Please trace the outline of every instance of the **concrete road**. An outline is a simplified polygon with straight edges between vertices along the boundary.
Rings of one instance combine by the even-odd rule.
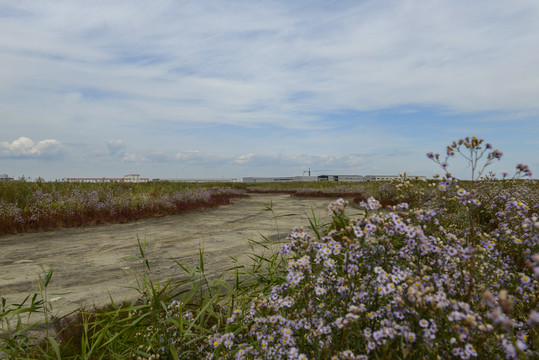
[[[186,276],[171,258],[191,267],[198,265],[200,248],[204,247],[206,270],[213,275],[220,274],[233,264],[228,256],[236,256],[245,264],[249,263],[247,255],[250,251],[248,239],[262,240],[261,234],[276,241],[280,235],[283,240],[293,227],[299,225],[309,228],[308,218],[314,213],[323,223],[330,220],[326,210],[331,198],[296,198],[281,194],[251,194],[250,198],[232,200],[232,204],[213,209],[122,224],[101,225],[92,227],[64,229],[35,233],[6,236],[0,238],[0,297],[4,297],[11,303],[22,301],[28,294],[38,290],[37,279],[42,267],[47,269],[52,265],[54,273],[48,289],[48,296],[55,314],[62,315],[83,306],[104,305],[110,302],[109,293],[116,302],[135,299],[139,295],[132,287],[136,287],[136,277],[143,269],[141,260],[137,258],[139,254],[137,239],[146,240],[147,256],[150,262],[152,279],[179,279]],[[275,213],[265,210],[265,205],[271,201]]]

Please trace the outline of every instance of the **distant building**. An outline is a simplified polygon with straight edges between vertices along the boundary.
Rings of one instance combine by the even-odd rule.
[[[397,175],[367,175],[364,177],[366,182],[375,181],[388,181],[390,180],[397,179],[400,177]]]
[[[346,182],[364,182],[365,180],[363,176],[359,175],[321,175],[319,176],[318,177],[318,181],[327,181]]]
[[[365,181],[369,182],[370,181],[388,181],[396,179],[397,179],[401,176],[395,175],[366,175],[365,177]],[[421,176],[417,175],[415,176],[409,176],[407,177],[411,180],[423,180],[428,178],[425,176]]]
[[[15,179],[10,177],[6,174],[0,174],[0,181],[8,181],[13,180]]]
[[[320,175],[317,177],[317,181],[338,181],[338,176],[336,175]]]
[[[241,180],[245,183],[253,183],[274,182],[298,182],[315,181],[319,181],[317,177],[313,176],[295,176],[293,177],[245,177]]]
[[[241,181],[245,183],[288,182],[316,182],[320,181],[343,182],[360,182],[383,181],[389,181],[400,177],[397,175],[368,175],[364,176],[360,175],[321,175],[317,176],[303,176],[281,177],[244,177]],[[238,178],[155,178],[150,180],[149,178],[143,178],[138,174],[128,174],[120,178],[67,178],[66,181],[71,182],[146,182],[150,181],[161,182],[174,182],[197,183],[228,182],[238,182]],[[14,180],[5,175],[0,175],[0,180]],[[426,176],[416,176],[415,179],[426,179]]]
[[[169,182],[179,182],[200,183],[221,182],[238,182],[238,178],[167,178],[159,179],[161,178],[152,179],[152,181]]]
[[[151,180],[148,178],[141,178],[139,174],[128,174],[126,175],[125,175],[121,178],[104,178],[106,177],[100,178],[67,178],[66,181],[71,182],[147,182]]]
[[[283,177],[244,177],[242,181],[246,183],[277,182],[290,182],[313,181],[349,182],[360,182],[383,181],[389,181],[400,177],[397,175],[369,175],[365,176],[359,175],[321,175],[317,176],[305,176]],[[426,176],[417,176],[416,179],[426,179]]]

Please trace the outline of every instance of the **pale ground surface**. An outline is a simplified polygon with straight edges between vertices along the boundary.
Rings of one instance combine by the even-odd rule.
[[[232,200],[232,204],[213,209],[122,224],[103,225],[92,227],[68,229],[0,237],[0,296],[12,303],[20,302],[29,294],[38,290],[37,279],[42,272],[41,266],[47,269],[52,265],[54,273],[48,289],[48,295],[55,313],[59,315],[78,309],[82,305],[104,305],[110,302],[109,295],[117,302],[136,299],[139,293],[129,287],[136,287],[136,274],[140,275],[143,268],[139,255],[137,239],[146,239],[147,245],[146,249],[152,272],[152,279],[178,278],[184,274],[171,258],[191,267],[198,265],[200,246],[204,248],[206,270],[213,275],[220,274],[232,265],[229,255],[238,257],[245,265],[250,263],[246,254],[250,251],[248,239],[261,240],[261,234],[273,240],[277,239],[276,223],[271,212],[264,209],[271,198],[275,215],[296,214],[276,219],[280,235],[283,240],[292,228],[299,225],[309,228],[308,216],[312,217],[312,209],[322,223],[330,221],[326,208],[333,198],[296,198],[281,194],[251,194],[249,198]]]

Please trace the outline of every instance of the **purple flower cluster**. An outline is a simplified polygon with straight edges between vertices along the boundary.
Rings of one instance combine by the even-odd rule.
[[[440,160],[440,154],[430,152],[426,154],[428,159],[430,159],[439,164],[446,174],[447,179],[454,179],[447,170],[448,166],[448,159],[459,153],[468,162],[472,172],[472,180],[480,178],[486,168],[496,160],[500,160],[504,153],[497,149],[492,150],[492,146],[490,143],[484,144],[484,140],[473,136],[471,137],[466,137],[457,141],[454,141],[446,147],[446,155],[444,160]],[[485,155],[486,157],[485,161],[482,167],[480,167],[480,161]]]
[[[523,174],[521,175],[529,177],[531,178],[533,174],[527,165],[519,164],[516,167],[518,175],[519,174]]]
[[[328,214],[331,215],[337,215],[343,212],[344,212],[344,208],[347,204],[347,203],[344,199],[340,198],[339,199],[333,202],[328,205]]]
[[[539,359],[539,188],[531,182],[486,179],[461,187],[456,179],[447,172],[441,183],[432,183],[431,195],[414,194],[414,185],[405,178],[383,190],[392,193],[402,202],[385,208],[373,197],[358,203],[363,215],[351,220],[346,213],[347,202],[340,198],[327,207],[332,221],[325,230],[315,228],[313,236],[301,227],[294,228],[276,255],[264,260],[271,266],[282,263],[281,272],[271,271],[271,286],[256,286],[242,298],[234,295],[226,319],[215,315],[214,325],[202,342],[197,342],[197,356],[209,359],[384,359],[392,358],[521,359]],[[447,159],[459,153],[469,159],[473,169],[481,171],[503,155],[480,139],[467,137],[447,147]],[[439,163],[445,171],[448,166],[438,154],[428,153],[428,157]],[[486,153],[486,165],[476,169],[477,161]],[[402,200],[402,193],[415,200],[413,205]],[[265,273],[259,269],[255,276],[265,277]],[[525,174],[528,168],[520,165],[519,170]]]
[[[496,358],[500,356],[508,358],[539,356],[538,347],[529,339],[532,333],[537,336],[536,321],[538,316],[533,304],[537,301],[539,262],[539,230],[536,217],[528,218],[521,203],[506,205],[520,215],[520,226],[512,228],[502,225],[489,233],[477,235],[477,243],[457,235],[438,225],[439,221],[434,211],[418,211],[402,216],[394,212],[373,213],[330,232],[319,240],[308,235],[300,228],[293,229],[280,253],[289,257],[284,282],[272,289],[270,295],[256,298],[250,304],[241,321],[234,317],[232,322],[238,324],[241,337],[230,347],[223,345],[222,340],[227,334],[216,333],[202,348],[209,358],[237,358],[241,349],[241,358],[274,359],[351,359],[382,358],[391,353],[416,357]],[[368,209],[377,208],[376,201],[371,199],[363,205]],[[344,217],[343,212],[334,212],[334,218]],[[521,259],[513,257],[516,253],[525,254]],[[490,297],[481,293],[488,289]],[[515,243],[516,236],[523,240]],[[527,260],[532,266],[524,266]],[[519,304],[517,312],[513,304]],[[242,328],[240,324],[252,324]]]

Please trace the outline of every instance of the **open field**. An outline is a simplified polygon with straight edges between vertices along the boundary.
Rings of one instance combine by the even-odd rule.
[[[0,284],[0,295],[10,302],[20,302],[31,292],[37,289],[36,279],[42,268],[53,267],[54,275],[48,291],[54,309],[64,314],[85,305],[104,305],[110,301],[109,294],[117,301],[135,298],[139,293],[128,287],[136,287],[136,277],[143,270],[138,251],[137,238],[147,241],[147,256],[151,264],[152,278],[164,280],[168,277],[180,276],[181,271],[171,258],[175,258],[183,264],[190,266],[198,264],[200,247],[204,249],[207,269],[215,275],[232,266],[229,256],[237,256],[245,262],[246,258],[240,255],[249,251],[248,239],[261,240],[261,235],[277,240],[276,220],[282,240],[295,225],[309,225],[306,215],[312,216],[311,208],[317,216],[329,221],[326,208],[330,198],[296,198],[283,194],[251,194],[249,198],[233,199],[231,205],[177,215],[141,220],[125,224],[110,224],[81,228],[74,228],[6,236],[0,238],[0,246],[2,250]],[[271,200],[276,214],[265,210],[265,206]],[[286,214],[295,214],[287,217],[272,218]]]
[[[84,183],[29,181],[22,179],[18,181],[0,181],[0,235],[33,232],[57,228],[74,227],[110,223],[124,223],[146,218],[183,213],[196,210],[205,209],[227,204],[233,198],[246,197],[245,192],[274,193],[287,193],[302,197],[321,197],[336,198],[341,196],[366,198],[363,190],[369,187],[362,184],[352,184],[344,185],[334,182],[314,182],[281,184],[261,183],[257,184],[237,183],[206,183],[202,184],[190,183],[157,182],[139,183]]]
[[[374,188],[342,189],[356,199],[351,205],[342,199],[332,201],[326,209],[327,198],[303,197],[319,194],[317,189],[274,188],[264,195],[252,191],[249,198],[234,198],[231,206],[136,222],[11,236],[0,239],[1,246],[11,254],[1,266],[12,271],[0,289],[16,297],[2,299],[0,310],[0,351],[10,358],[83,359],[358,359],[492,358],[537,359],[539,354],[539,186],[536,180],[518,179],[533,176],[527,165],[518,164],[514,178],[480,177],[487,166],[501,157],[501,152],[473,136],[447,146],[445,159],[438,154],[426,154],[446,172],[435,181],[416,181],[404,177]],[[460,181],[446,171],[448,159],[458,153],[469,159],[473,181]],[[109,290],[117,304],[96,309],[88,308],[62,320],[50,316],[49,306],[62,312],[92,303],[107,304]],[[46,320],[38,342],[20,321],[28,314]],[[54,273],[44,272],[37,292],[27,271],[39,273],[39,264],[54,266]],[[164,278],[180,279],[179,273],[187,279],[179,289],[163,284]],[[28,292],[38,300],[17,304]],[[136,301],[119,305],[116,301],[136,297]],[[146,248],[137,248],[141,239],[146,239]],[[325,223],[310,218],[311,211]],[[263,239],[257,245],[247,239]],[[240,260],[233,267],[230,257]],[[336,195],[339,190],[323,189]]]

